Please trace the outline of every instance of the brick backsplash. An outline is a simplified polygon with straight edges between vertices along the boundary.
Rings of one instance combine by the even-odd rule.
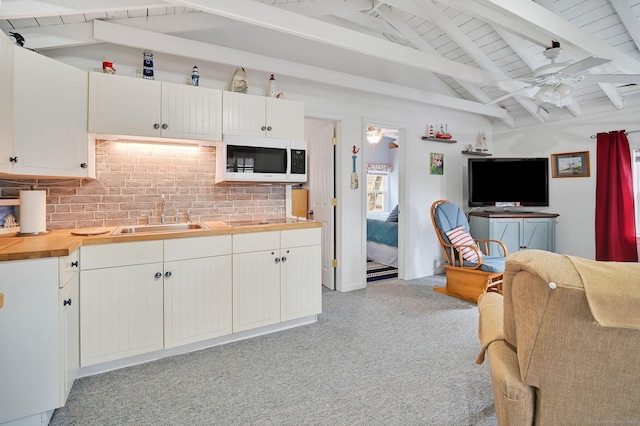
[[[178,212],[180,222],[186,221],[186,210],[190,211],[192,221],[205,221],[283,217],[285,213],[285,187],[281,185],[215,185],[215,147],[206,147],[106,141],[98,141],[96,145],[96,180],[67,179],[63,180],[27,180],[0,178],[0,196],[18,198],[20,189],[28,189],[35,183],[39,189],[47,189],[47,228],[59,229],[146,224],[145,214],[152,213],[152,222],[160,222],[162,194],[165,196],[165,215],[168,222],[173,222]]]

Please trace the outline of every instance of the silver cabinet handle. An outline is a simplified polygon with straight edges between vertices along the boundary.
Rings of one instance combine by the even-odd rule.
[[[167,278],[167,279],[171,277],[172,275],[173,274],[169,271],[168,270],[165,274],[165,278]]]
[[[162,277],[162,273],[161,272],[157,272],[155,275],[156,280],[157,279],[160,279]]]
[[[155,123],[153,126],[154,129],[158,129],[160,128],[160,124],[159,123]]]

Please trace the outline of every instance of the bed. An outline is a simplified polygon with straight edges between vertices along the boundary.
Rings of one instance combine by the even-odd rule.
[[[393,219],[394,213],[374,214],[371,213],[367,215],[367,259],[375,262],[398,268],[398,233],[397,208],[395,208],[395,221],[388,221],[389,215]]]

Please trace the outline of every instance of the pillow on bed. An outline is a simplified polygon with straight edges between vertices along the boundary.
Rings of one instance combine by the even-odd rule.
[[[398,205],[396,205],[389,215],[386,220],[388,222],[398,222]]]
[[[465,230],[463,224],[457,227],[445,232],[451,243],[455,245],[468,245],[477,246],[472,236]],[[465,261],[476,263],[478,262],[478,255],[476,251],[469,247],[461,248],[462,255]]]

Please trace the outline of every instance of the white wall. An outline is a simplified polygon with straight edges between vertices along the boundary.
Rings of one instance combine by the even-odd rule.
[[[342,292],[364,287],[366,283],[365,274],[366,252],[365,247],[366,227],[365,216],[366,186],[361,184],[357,190],[350,189],[351,159],[353,144],[361,149],[365,140],[364,131],[367,122],[403,129],[405,137],[397,150],[399,177],[399,204],[403,205],[400,231],[405,250],[401,278],[410,279],[443,272],[441,251],[436,239],[429,214],[430,204],[439,199],[447,199],[462,205],[462,168],[467,159],[460,152],[467,143],[474,143],[478,131],[484,131],[491,140],[491,122],[483,116],[445,109],[430,105],[383,97],[287,77],[276,74],[277,92],[283,91],[287,99],[299,100],[305,103],[306,116],[310,118],[328,118],[341,122],[337,151],[338,240],[337,249],[338,254],[337,287]],[[106,45],[89,46],[45,52],[49,56],[86,70],[100,70],[102,60],[114,62],[118,74],[135,76],[141,65],[143,51]],[[236,66],[156,54],[154,58],[156,80],[188,83],[192,65],[199,66],[200,86],[227,89]],[[457,144],[448,144],[422,141],[428,124],[446,123]],[[266,93],[269,77],[268,73],[246,70],[249,82],[249,93],[262,95]],[[429,175],[429,152],[444,153],[445,175]],[[364,163],[362,155],[358,155],[357,170],[362,180]]]
[[[602,114],[590,113],[583,116],[549,125],[536,125],[514,131],[501,131],[494,134],[495,156],[548,157],[552,154],[585,151],[589,151],[590,161],[590,178],[549,178],[550,193],[550,206],[546,211],[559,214],[556,227],[557,242],[556,246],[557,252],[586,258],[595,259],[595,195],[597,164],[596,159],[596,140],[590,137],[596,133],[617,130],[640,130],[639,120],[640,106],[628,106],[625,110]],[[640,148],[640,133],[628,134],[630,145]]]

